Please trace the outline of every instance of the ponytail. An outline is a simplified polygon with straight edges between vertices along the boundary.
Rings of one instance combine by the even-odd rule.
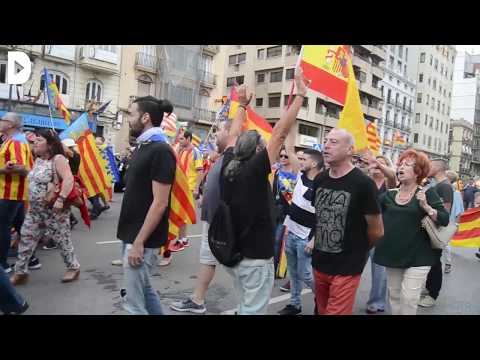
[[[134,100],[134,103],[137,103],[139,110],[142,114],[147,113],[150,115],[151,120],[154,127],[158,127],[160,126],[165,114],[170,115],[173,111],[173,107],[172,103],[168,100],[164,99],[158,99],[152,96],[147,96],[143,97],[140,97]]]

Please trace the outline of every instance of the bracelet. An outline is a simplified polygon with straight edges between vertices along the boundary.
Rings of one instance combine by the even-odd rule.
[[[244,108],[242,109],[247,110],[246,106],[241,104],[239,104],[239,107]]]
[[[306,98],[308,97],[306,95],[298,94],[299,93],[295,94],[295,96],[299,96],[305,99]]]

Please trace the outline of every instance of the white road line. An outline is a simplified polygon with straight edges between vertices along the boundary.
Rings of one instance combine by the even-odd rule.
[[[285,295],[278,296],[270,299],[269,304],[269,305],[284,301],[289,299],[290,298],[290,294],[283,294]],[[219,314],[222,315],[233,315],[237,309],[238,308],[233,308],[235,309],[228,310],[221,313]],[[311,289],[304,289],[303,291],[302,289],[301,295],[304,295],[312,292]]]
[[[101,245],[106,244],[115,244],[123,242],[120,240],[115,240],[113,241],[107,241],[97,242],[95,243]],[[200,235],[195,235],[187,236],[187,238],[193,238],[202,237],[201,233]]]

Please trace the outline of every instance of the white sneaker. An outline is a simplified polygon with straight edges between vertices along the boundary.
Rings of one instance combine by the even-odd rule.
[[[168,266],[171,262],[173,257],[171,256],[167,258],[165,258],[165,257],[161,259],[159,263],[158,262],[158,266]]]
[[[190,246],[190,245],[189,241],[187,237],[186,237],[182,239],[181,240],[182,244],[185,248]]]
[[[123,265],[123,261],[121,260],[113,260],[111,263],[111,265],[116,266],[121,266]]]
[[[437,301],[430,296],[428,295],[424,297],[420,300],[420,301],[418,305],[426,308],[435,306],[436,302]]]

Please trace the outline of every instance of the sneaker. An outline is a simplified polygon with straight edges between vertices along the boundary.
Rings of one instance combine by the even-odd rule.
[[[204,304],[199,305],[192,301],[191,298],[187,298],[186,300],[174,302],[170,304],[170,308],[175,311],[182,312],[189,312],[197,314],[202,314],[206,312],[206,308]]]
[[[168,256],[170,257],[163,257],[158,264],[158,266],[167,266],[171,263],[172,259],[172,256]]]
[[[58,247],[53,241],[49,241],[44,247],[43,245],[43,249],[46,250],[50,250],[57,249]]]
[[[123,266],[123,261],[119,259],[117,260],[113,260],[111,263],[111,265],[116,266]]]
[[[184,238],[180,240],[182,243],[182,244],[185,248],[190,246],[190,245],[189,241],[187,237]]]
[[[72,231],[74,227],[78,224],[78,220],[76,219],[72,219],[70,227]]]
[[[421,296],[422,298],[429,295],[429,291],[425,288],[423,288],[421,292]]]
[[[386,310],[378,308],[371,307],[367,307],[366,312],[366,313],[371,315],[383,312]]]
[[[476,258],[480,260],[480,252],[476,252],[478,253],[475,253],[475,256],[478,257]]]
[[[281,286],[280,285],[280,290],[284,292],[290,292],[290,281],[287,282],[287,283]]]
[[[29,306],[29,304],[25,301],[22,305],[19,311],[17,312],[11,312],[5,315],[20,315],[24,313],[28,310]]]
[[[125,300],[126,294],[126,289],[122,288],[121,290],[120,288],[120,295],[122,300]]]
[[[182,242],[183,241],[178,240],[169,246],[169,250],[172,252],[177,252],[181,251],[185,249],[185,247]]]
[[[428,296],[423,297],[420,301],[418,305],[422,307],[429,308],[427,307],[432,307],[436,304],[436,300],[431,297],[432,296],[426,295]]]
[[[38,258],[34,257],[32,257],[29,262],[28,267],[31,270],[36,270],[41,268],[42,266]]]
[[[447,274],[449,274],[451,272],[451,268],[452,268],[451,264],[446,264],[445,267],[444,273]]]
[[[278,312],[279,315],[296,315],[301,313],[301,308],[302,307],[298,308],[290,304],[283,309]]]

